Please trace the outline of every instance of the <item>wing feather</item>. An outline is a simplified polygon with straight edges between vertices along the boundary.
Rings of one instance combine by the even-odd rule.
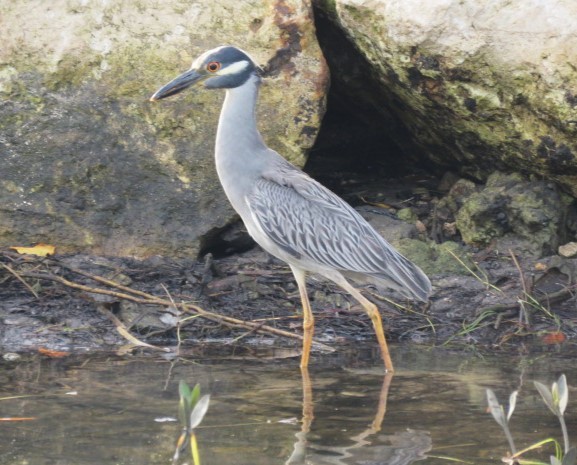
[[[246,199],[253,218],[260,228],[277,246],[291,254],[294,258],[303,262],[311,262],[340,271],[371,276],[402,292],[424,300],[430,291],[430,282],[421,270],[401,255],[385,240],[347,203],[304,173],[287,163],[270,170],[257,180],[250,194]]]

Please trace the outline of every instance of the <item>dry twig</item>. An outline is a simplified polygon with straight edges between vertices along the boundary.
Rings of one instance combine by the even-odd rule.
[[[3,267],[20,281],[38,300],[39,297],[35,290],[23,279],[21,275],[14,270],[9,266],[5,264],[0,262],[0,264]]]
[[[176,308],[184,312],[195,315],[231,328],[243,328],[249,331],[274,335],[302,341],[303,336],[269,326],[257,321],[244,321],[232,317],[220,315],[206,310],[194,304],[182,302],[176,302],[171,299],[162,298],[118,283],[114,281],[72,267],[53,259],[43,260],[32,258],[25,263],[39,262],[49,266],[54,265],[64,268],[73,273],[77,274],[113,289],[107,289],[80,284],[49,272],[27,271],[20,271],[16,276],[27,288],[33,292],[31,287],[22,278],[43,280],[55,282],[69,288],[88,293],[104,295],[145,305],[153,305]],[[322,350],[332,352],[334,348],[318,342],[312,342],[315,347]],[[12,253],[0,252],[0,255],[12,256]]]

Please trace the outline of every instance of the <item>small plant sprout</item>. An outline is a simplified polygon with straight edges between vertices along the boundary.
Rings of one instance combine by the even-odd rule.
[[[516,451],[513,439],[508,424],[516,406],[517,390],[512,393],[509,400],[509,408],[506,416],[503,406],[498,401],[492,389],[487,389],[487,396],[489,409],[494,419],[502,428],[505,433],[511,449],[511,454],[502,459],[504,463],[526,465],[577,465],[577,449],[570,446],[567,429],[564,418],[564,414],[568,403],[568,390],[566,378],[563,373],[550,389],[543,384],[535,381],[534,383],[544,402],[552,413],[558,417],[562,429],[564,445],[564,454],[558,441],[552,438],[542,440],[520,451]],[[550,457],[549,464],[541,461],[524,459],[522,455],[551,443],[555,448],[555,455]]]
[[[177,441],[176,448],[172,463],[176,464],[182,451],[190,444],[192,458],[194,465],[200,465],[200,459],[198,451],[198,446],[196,438],[195,430],[201,423],[208,409],[211,396],[207,395],[200,397],[200,385],[198,384],[191,390],[187,383],[181,380],[179,384],[179,394],[180,398],[178,412],[179,419],[182,425],[182,431]]]
[[[491,389],[487,389],[487,399],[490,412],[495,420],[501,427],[505,433],[510,446],[511,452],[512,454],[516,454],[516,448],[508,424],[511,417],[515,409],[518,391],[513,391],[509,398],[509,407],[506,416],[503,406],[498,401],[497,397]]]
[[[553,414],[556,415],[559,420],[562,430],[565,450],[565,454],[569,453],[570,446],[566,424],[564,419],[564,415],[568,402],[568,390],[566,377],[563,373],[559,378],[558,381],[553,383],[550,391],[548,387],[541,383],[534,381],[535,386],[539,392],[544,402]]]

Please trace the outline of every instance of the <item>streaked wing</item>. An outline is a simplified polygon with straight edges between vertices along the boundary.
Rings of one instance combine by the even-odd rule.
[[[349,205],[323,186],[289,164],[268,172],[256,182],[247,200],[253,217],[265,234],[281,248],[298,260],[309,261],[337,270],[370,275],[388,282],[391,287],[419,296],[424,294],[423,286],[427,287],[428,280],[419,269],[397,252]]]

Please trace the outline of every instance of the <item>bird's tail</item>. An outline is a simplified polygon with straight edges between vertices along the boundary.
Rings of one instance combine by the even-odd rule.
[[[366,282],[374,285],[378,288],[388,288],[396,291],[410,299],[415,299],[423,302],[427,302],[432,291],[432,287],[429,279],[419,267],[401,255],[396,253],[395,259],[389,263],[386,271],[372,274],[347,273],[354,281]]]

